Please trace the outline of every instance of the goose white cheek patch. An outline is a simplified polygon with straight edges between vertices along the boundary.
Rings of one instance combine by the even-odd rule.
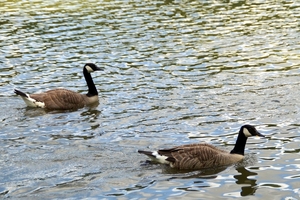
[[[90,73],[95,71],[91,68],[91,67],[87,65],[86,67],[85,65],[86,70]]]
[[[249,132],[247,128],[243,128],[243,132],[246,137],[251,137],[252,136],[250,132]]]

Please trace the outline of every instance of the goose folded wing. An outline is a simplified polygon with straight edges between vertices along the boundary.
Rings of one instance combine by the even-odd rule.
[[[160,150],[158,154],[164,155],[168,157],[166,160],[172,163],[173,167],[181,169],[197,169],[206,168],[219,165],[219,161],[223,162],[222,160],[222,156],[219,155],[227,154],[226,153],[226,152],[208,144],[193,144],[191,145],[185,145],[177,147],[175,147],[171,149]]]
[[[71,109],[84,107],[84,100],[83,95],[69,90],[63,89],[58,89],[54,90],[51,90],[47,92],[47,95],[45,95],[44,100],[46,107],[50,109]]]

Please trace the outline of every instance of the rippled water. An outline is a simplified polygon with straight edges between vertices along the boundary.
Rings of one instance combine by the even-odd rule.
[[[155,199],[234,199],[242,196],[246,199],[300,199],[300,146],[299,128],[300,106],[300,44],[299,40],[300,6],[298,1],[245,0],[227,1],[137,1],[79,1],[28,1],[5,0],[0,2],[0,78],[1,131],[0,136],[0,198],[25,199],[60,198],[79,199],[86,198]],[[237,165],[226,168],[192,171],[175,171],[160,165],[145,164],[146,157],[138,154],[136,149],[153,149],[197,142],[207,142],[229,150],[233,147],[239,127],[246,123],[255,124],[261,133],[268,136],[264,139],[249,139],[246,148],[246,159]],[[26,108],[23,100],[13,94],[13,89],[17,88],[29,92],[40,92],[51,88],[62,87],[82,92],[87,91],[81,72],[85,62],[93,62],[106,68],[104,72],[94,72],[93,77],[98,89],[101,102],[96,108],[85,108],[72,112],[46,112],[42,110]]]

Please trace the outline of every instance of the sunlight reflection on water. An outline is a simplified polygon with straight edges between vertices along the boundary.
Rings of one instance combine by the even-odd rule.
[[[300,69],[298,29],[299,21],[299,3],[290,1],[234,1],[225,3],[217,1],[129,1],[17,1],[5,0],[0,3],[0,38],[1,42],[0,91],[1,119],[0,148],[0,196],[4,198],[41,198],[50,196],[54,198],[100,198],[121,197],[125,199],[136,198],[195,198],[199,199],[234,198],[242,196],[258,199],[288,198],[293,199],[299,198],[299,121],[299,79]],[[145,158],[137,153],[137,149],[153,149],[197,142],[206,142],[230,150],[234,144],[239,127],[246,123],[254,124],[268,138],[261,140],[248,140],[246,158],[241,164],[223,169],[180,173],[158,165],[144,165]],[[19,88],[27,92],[39,92],[58,87],[64,87],[75,91],[86,92],[86,87],[81,73],[82,65],[87,62],[94,62],[105,68],[105,73],[93,76],[99,92],[100,104],[94,108],[85,108],[72,112],[47,112],[43,110],[26,108],[24,102],[13,94],[13,88]]]

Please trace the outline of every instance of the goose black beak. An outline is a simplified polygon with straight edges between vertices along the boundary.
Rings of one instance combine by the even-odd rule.
[[[104,68],[96,67],[95,71],[104,71]]]
[[[257,135],[255,136],[260,137],[266,137],[257,131]]]

